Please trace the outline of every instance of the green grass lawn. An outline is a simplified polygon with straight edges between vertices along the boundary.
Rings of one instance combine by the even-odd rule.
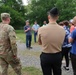
[[[42,73],[39,69],[32,67],[25,67],[27,68],[23,68],[22,71],[22,75],[42,75]],[[16,75],[16,74],[12,68],[9,68],[9,70],[8,75]]]
[[[26,35],[23,30],[16,30],[17,40],[19,40],[24,43],[26,42],[26,36],[24,35]],[[32,44],[34,44],[34,36],[32,32]]]

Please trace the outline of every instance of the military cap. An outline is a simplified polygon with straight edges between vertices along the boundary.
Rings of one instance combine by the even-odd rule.
[[[9,13],[1,13],[1,19],[5,20],[7,18],[11,18]]]
[[[59,15],[59,11],[57,7],[54,7],[47,13],[53,17]]]

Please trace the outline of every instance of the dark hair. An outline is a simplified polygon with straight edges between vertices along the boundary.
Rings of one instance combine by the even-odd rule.
[[[66,20],[62,22],[64,23],[64,25],[68,26],[69,24],[70,23]]]
[[[61,26],[64,26],[63,22],[59,22],[60,27]]]
[[[55,7],[51,9],[48,13],[48,15],[52,15],[50,16],[55,17],[59,15],[59,12],[57,8]]]

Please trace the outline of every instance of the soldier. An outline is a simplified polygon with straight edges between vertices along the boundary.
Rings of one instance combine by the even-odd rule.
[[[2,13],[1,16],[2,23],[0,23],[0,61],[1,63],[0,64],[2,69],[2,73],[0,74],[5,75],[9,75],[7,73],[8,65],[11,65],[14,70],[17,74],[17,75],[21,75],[21,67],[20,60],[17,56],[17,50],[16,39],[16,35],[13,27],[9,25],[10,21],[10,17],[11,18],[9,13]]]
[[[61,75],[61,60],[62,58],[61,49],[65,36],[65,30],[56,23],[57,20],[59,15],[58,9],[55,7],[51,9],[48,14],[48,20],[49,22],[46,26],[39,28],[38,33],[38,41],[41,46],[42,44],[43,49],[41,55],[40,56],[40,60],[41,66],[43,73],[43,75]]]

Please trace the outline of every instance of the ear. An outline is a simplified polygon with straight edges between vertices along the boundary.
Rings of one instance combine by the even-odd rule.
[[[48,21],[50,19],[50,15],[48,15]]]
[[[57,15],[56,20],[58,20],[59,16],[58,17]]]

